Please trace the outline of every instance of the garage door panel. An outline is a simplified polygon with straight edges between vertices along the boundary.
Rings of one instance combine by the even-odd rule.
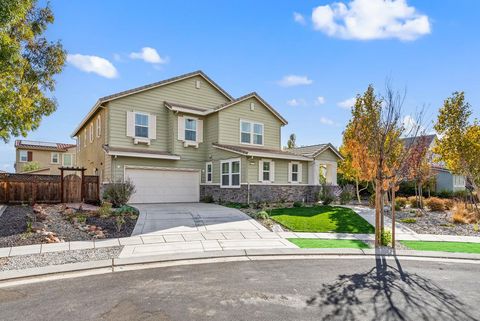
[[[126,177],[130,178],[136,188],[136,192],[132,197],[130,203],[153,203],[176,202],[199,202],[199,196],[200,174],[196,171],[169,170],[161,169],[139,169],[131,168],[126,170]]]

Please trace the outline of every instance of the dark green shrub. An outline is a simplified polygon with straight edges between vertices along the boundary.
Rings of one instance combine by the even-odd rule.
[[[105,189],[103,196],[104,200],[111,203],[113,207],[117,208],[127,204],[130,198],[135,192],[135,187],[131,181],[131,180],[127,179],[124,183],[113,183],[108,185]]]
[[[339,198],[340,204],[344,205],[347,204],[352,201],[354,194],[354,187],[351,185],[345,185],[342,189],[339,195]]]
[[[334,202],[336,199],[337,198],[335,194],[332,186],[324,184],[321,189],[320,193],[319,198],[323,205],[328,205]]]
[[[207,203],[213,203],[214,201],[214,199],[212,195],[207,195],[203,197],[202,202]]]
[[[452,198],[453,196],[453,192],[451,191],[445,190],[443,190],[437,193],[437,195],[438,197],[443,198]]]
[[[299,201],[295,201],[293,204],[293,207],[298,208],[303,207],[304,204],[303,203]]]
[[[140,214],[139,213],[138,209],[128,205],[124,205],[119,208],[115,210],[115,214],[118,215],[128,215],[131,217],[136,217]]]

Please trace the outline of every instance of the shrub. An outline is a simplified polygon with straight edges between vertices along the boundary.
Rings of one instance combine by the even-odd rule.
[[[451,191],[445,190],[443,190],[437,193],[437,195],[438,197],[443,198],[452,198],[453,196],[453,192]]]
[[[118,215],[128,215],[132,218],[136,218],[139,214],[139,211],[135,208],[131,206],[127,205],[123,205],[123,206],[115,210],[115,214]]]
[[[32,161],[23,165],[22,170],[22,171],[27,172],[37,170],[41,168],[40,164],[38,162]]]
[[[461,190],[453,192],[453,198],[458,199],[462,199],[462,200],[466,199],[469,195],[468,191],[466,190]]]
[[[330,204],[336,200],[336,196],[333,190],[332,186],[324,184],[321,189],[319,197],[320,201],[321,200],[323,205],[328,205]]]
[[[455,202],[451,199],[444,199],[443,202],[444,200],[444,205],[446,210],[450,210],[454,208]]]
[[[298,208],[303,207],[303,203],[299,201],[296,201],[293,203],[293,207]]]
[[[403,197],[396,197],[395,200],[396,205],[397,205],[401,208],[405,208],[408,202],[407,198]]]
[[[395,210],[397,211],[401,211],[402,209],[402,207],[400,205],[396,204],[395,205]]]
[[[401,219],[400,222],[405,223],[416,223],[417,220],[414,218],[403,218],[405,219]]]
[[[445,209],[445,205],[444,200],[436,197],[431,197],[427,199],[426,199],[425,203],[431,211],[444,211]]]
[[[135,192],[135,187],[131,181],[131,180],[127,179],[124,183],[113,183],[108,185],[105,190],[103,194],[103,199],[111,203],[113,207],[120,207],[128,203],[129,199]]]
[[[392,234],[390,230],[384,230],[381,235],[381,245],[386,246],[390,245],[392,242]]]
[[[212,195],[207,195],[203,197],[202,202],[207,203],[213,203],[214,201],[214,199]]]
[[[369,203],[370,207],[375,207],[375,203],[376,199],[375,193],[374,193],[370,195],[369,199]]]
[[[408,198],[408,202],[410,206],[410,207],[415,208],[420,208],[420,200],[424,200],[424,198],[422,197],[411,196],[409,197]]]
[[[111,215],[112,209],[112,204],[108,202],[103,202],[97,213],[100,217],[108,217]]]
[[[250,205],[243,203],[229,202],[224,205],[227,207],[239,209],[242,208],[248,208],[249,206]]]
[[[255,216],[256,219],[260,219],[265,220],[269,218],[269,216],[267,212],[265,211],[260,211],[256,213]]]
[[[455,223],[467,224],[476,222],[475,214],[472,209],[468,208],[465,203],[461,202],[456,202],[453,208],[452,215],[452,221]]]
[[[354,193],[352,185],[345,185],[342,189],[339,195],[339,198],[340,204],[348,204],[353,198]]]
[[[474,232],[478,232],[479,230],[479,224],[477,223],[476,222],[473,226],[473,228]]]

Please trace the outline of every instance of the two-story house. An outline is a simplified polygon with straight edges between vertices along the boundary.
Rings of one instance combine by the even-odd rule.
[[[30,173],[48,175],[59,175],[60,173],[59,167],[70,167],[75,165],[76,153],[76,144],[46,142],[25,140],[15,140],[16,156],[16,160],[14,166],[16,173]]]
[[[72,134],[77,140],[77,165],[87,168],[87,174],[99,175],[102,183],[121,182],[128,178],[134,183],[136,190],[131,203],[182,202],[196,202],[205,197],[211,196],[216,200],[240,202],[249,202],[275,200],[312,200],[319,189],[320,176],[325,176],[328,183],[336,184],[336,163],[341,157],[337,150],[330,144],[312,146],[306,150],[298,149],[284,152],[281,147],[281,128],[288,123],[276,110],[255,92],[235,99],[200,70],[173,78],[100,98]]]

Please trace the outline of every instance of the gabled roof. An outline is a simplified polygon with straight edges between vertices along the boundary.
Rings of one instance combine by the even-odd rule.
[[[219,106],[214,109],[216,111],[220,111],[227,108],[231,107],[237,104],[250,98],[254,97],[259,101],[271,112],[285,125],[289,124],[288,123],[286,119],[284,118],[270,105],[261,97],[255,92],[251,92],[253,93],[250,93],[233,100],[233,101],[225,103]]]
[[[189,106],[181,104],[169,102],[165,101],[164,104],[166,108],[173,111],[184,112],[192,114],[201,115],[205,115],[209,114],[212,110],[212,109],[203,108],[199,107]]]
[[[61,143],[45,142],[40,141],[20,140],[16,140],[15,143],[15,147],[18,149],[33,149],[38,150],[57,151],[61,151],[66,152],[69,148],[76,147],[76,145],[74,144]]]
[[[228,99],[231,101],[234,99],[223,89],[211,79],[202,71],[198,70],[193,72],[188,73],[178,76],[142,86],[131,89],[106,96],[100,98],[95,104],[84,119],[81,122],[74,131],[71,136],[73,137],[77,135],[78,132],[90,118],[100,107],[103,103],[107,102],[123,97],[165,85],[186,79],[196,76],[200,76],[202,77],[213,86]]]
[[[306,157],[310,157],[314,158],[325,151],[325,150],[330,149],[335,155],[341,159],[343,159],[343,157],[337,149],[330,143],[325,143],[327,144],[320,144],[303,146],[297,147],[290,149],[291,152],[298,155],[302,155]]]
[[[295,154],[287,151],[255,147],[248,147],[215,143],[211,144],[216,148],[217,148],[235,153],[246,156],[265,157],[270,158],[287,159],[291,160],[312,161],[312,159],[310,158]]]
[[[426,144],[429,148],[437,136],[434,134],[431,135],[426,135],[414,137],[407,137],[402,139],[402,140],[406,147],[410,147],[413,143],[421,143],[419,142]]]

